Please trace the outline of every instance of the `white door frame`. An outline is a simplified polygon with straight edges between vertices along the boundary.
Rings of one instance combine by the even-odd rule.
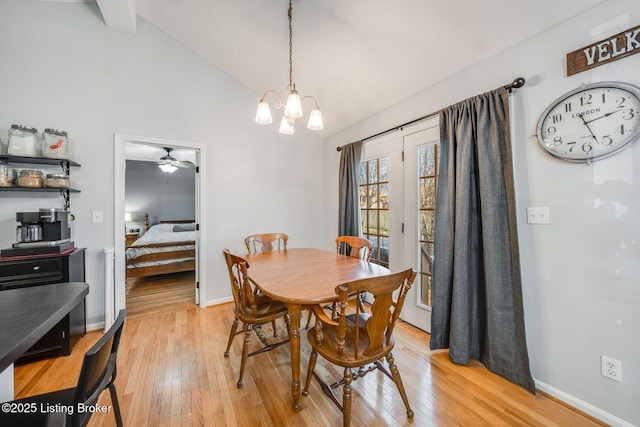
[[[121,235],[125,225],[124,217],[125,203],[125,143],[139,143],[164,147],[172,146],[196,150],[196,164],[199,168],[199,173],[196,173],[195,197],[196,201],[195,212],[195,220],[199,227],[196,237],[196,280],[199,284],[199,307],[206,308],[206,263],[198,262],[206,258],[206,243],[202,236],[202,230],[206,228],[205,222],[206,218],[205,211],[206,204],[204,191],[206,148],[204,144],[150,137],[121,134],[114,134],[115,155],[114,188],[114,209],[115,285],[115,313],[126,307],[125,274],[125,242]]]

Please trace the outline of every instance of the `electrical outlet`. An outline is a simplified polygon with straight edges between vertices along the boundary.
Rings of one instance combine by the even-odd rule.
[[[601,355],[601,375],[619,382],[622,382],[622,369],[621,362],[619,361],[603,355]]]

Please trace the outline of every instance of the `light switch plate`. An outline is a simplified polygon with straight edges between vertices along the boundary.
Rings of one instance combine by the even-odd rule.
[[[527,224],[550,224],[550,218],[549,207],[527,207]]]
[[[92,211],[91,216],[91,223],[97,224],[98,223],[103,223],[103,212],[101,211]]]

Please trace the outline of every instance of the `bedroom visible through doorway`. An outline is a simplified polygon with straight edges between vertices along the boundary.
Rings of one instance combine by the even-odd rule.
[[[126,307],[129,315],[157,314],[201,303],[199,288],[200,278],[198,257],[200,246],[199,238],[200,222],[200,163],[202,146],[178,141],[116,135],[116,156],[120,158],[122,169],[119,177],[116,173],[116,225],[121,218],[121,225],[116,227],[116,282],[114,291],[116,308]]]

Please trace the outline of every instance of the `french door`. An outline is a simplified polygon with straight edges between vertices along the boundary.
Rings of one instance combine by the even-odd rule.
[[[435,213],[439,132],[437,116],[387,138],[381,138],[367,142],[364,146],[360,174],[360,198],[363,235],[374,242],[375,248],[371,261],[387,266],[393,271],[412,267],[418,274],[405,302],[402,315],[403,320],[430,333],[432,296],[431,281],[433,258],[433,232]]]

